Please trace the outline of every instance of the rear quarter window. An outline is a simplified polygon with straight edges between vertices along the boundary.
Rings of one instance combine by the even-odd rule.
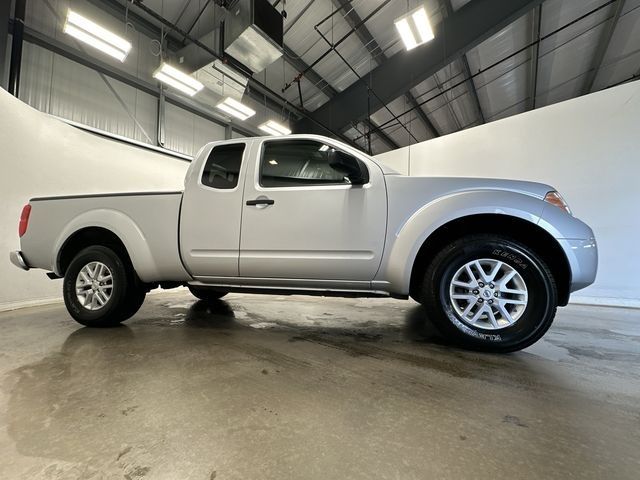
[[[222,145],[214,147],[210,153],[205,163],[201,180],[202,184],[206,186],[218,189],[232,189],[236,187],[238,183],[240,169],[245,148],[245,143],[240,144]]]

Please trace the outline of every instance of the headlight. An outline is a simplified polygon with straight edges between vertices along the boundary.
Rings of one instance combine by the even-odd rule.
[[[572,216],[572,213],[568,205],[561,195],[556,191],[550,191],[544,196],[544,201],[553,205],[563,210]]]

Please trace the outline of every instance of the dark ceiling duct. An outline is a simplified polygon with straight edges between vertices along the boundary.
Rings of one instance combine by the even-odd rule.
[[[254,73],[262,71],[269,65],[282,56],[283,50],[283,19],[280,13],[266,0],[240,0],[231,8],[226,16],[224,24],[224,51]]]

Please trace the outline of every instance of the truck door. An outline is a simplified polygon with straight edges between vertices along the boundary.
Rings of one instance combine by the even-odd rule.
[[[333,146],[315,140],[299,139],[269,139],[254,142],[251,155],[256,158],[253,171],[249,170],[245,179],[240,250],[240,277],[372,281],[380,264],[385,238],[387,210],[386,189],[382,172],[374,162],[360,159],[368,167],[370,180],[367,185],[351,185],[348,179],[329,165],[328,152]]]
[[[233,277],[238,276],[239,247],[244,177],[246,170],[246,142],[238,141],[238,143],[214,145],[207,154],[206,149],[202,154],[208,157],[200,165],[197,171],[190,172],[187,178],[181,211],[180,228],[180,247],[182,258],[186,268],[193,277],[214,276]]]

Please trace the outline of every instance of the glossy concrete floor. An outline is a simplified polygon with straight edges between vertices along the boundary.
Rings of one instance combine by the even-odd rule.
[[[640,479],[640,311],[572,306],[561,310],[554,326],[542,341],[525,351],[508,355],[492,355],[461,351],[442,344],[415,303],[400,301],[245,296],[233,295],[213,306],[197,301],[186,292],[151,295],[142,310],[122,328],[103,330],[79,328],[59,305],[0,313],[0,479],[288,479],[575,478]]]

